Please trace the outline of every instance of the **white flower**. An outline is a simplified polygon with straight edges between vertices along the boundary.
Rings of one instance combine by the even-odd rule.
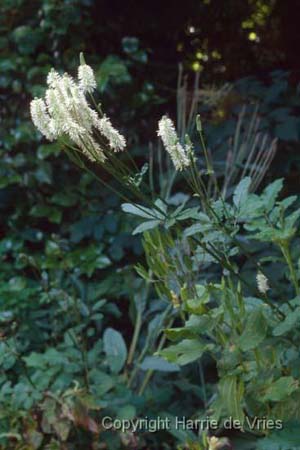
[[[41,99],[37,98],[31,101],[30,108],[32,120],[37,129],[51,141],[55,139],[57,135],[53,121],[47,111],[45,102]]]
[[[216,450],[218,448],[219,440],[217,437],[213,436],[214,437],[209,438],[209,450]]]
[[[188,157],[187,150],[180,144],[173,122],[167,116],[163,116],[159,122],[159,127],[157,133],[161,138],[163,142],[164,146],[166,150],[169,154],[176,169],[181,171],[182,170],[190,165],[190,161]]]
[[[96,82],[93,70],[90,66],[85,64],[81,64],[78,69],[78,70],[79,87],[82,89],[83,93],[87,93],[85,92],[91,93],[96,87]]]
[[[110,148],[116,152],[124,149],[126,145],[126,142],[124,137],[112,126],[111,122],[108,117],[105,116],[102,118],[97,122],[96,123],[97,127],[101,133],[109,142],[109,144]]]
[[[45,100],[41,99],[36,99],[31,102],[31,114],[34,123],[44,136],[51,140],[60,137],[68,137],[76,147],[90,159],[93,161],[99,161],[103,162],[106,158],[102,148],[95,140],[94,133],[97,129],[108,141],[109,147],[115,151],[123,150],[126,144],[124,137],[113,127],[110,121],[106,116],[100,118],[97,112],[90,107],[85,96],[86,92],[90,92],[96,87],[96,83],[92,68],[84,64],[80,64],[78,71],[78,83],[70,75],[66,74],[60,75],[53,68],[49,73],[47,79],[48,88],[45,95]]]
[[[258,289],[260,293],[265,294],[270,288],[269,286],[267,277],[260,271],[259,270],[256,277],[257,285]]]
[[[47,84],[52,87],[55,87],[56,84],[60,79],[61,78],[57,71],[56,71],[52,68],[48,74],[47,79]]]
[[[170,118],[166,117],[168,116],[163,116],[159,122],[159,128],[157,134],[161,137],[165,147],[171,147],[175,145],[178,141],[178,137],[173,123]]]
[[[46,100],[47,110],[49,114],[52,118],[55,124],[58,134],[61,135],[63,131],[63,127],[65,122],[65,118],[64,118],[66,114],[63,103],[62,102],[59,94],[57,90],[50,88],[46,91],[45,100]]]
[[[227,449],[230,444],[229,440],[226,438],[220,438],[213,436],[209,438],[208,439],[209,446],[208,450],[220,450],[226,447]],[[230,447],[231,449],[231,446]]]

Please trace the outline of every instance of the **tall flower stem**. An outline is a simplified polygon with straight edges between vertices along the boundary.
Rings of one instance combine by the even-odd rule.
[[[280,248],[289,268],[291,279],[293,283],[295,290],[297,296],[299,296],[300,292],[299,284],[297,274],[293,263],[290,249],[289,244],[288,242],[283,242],[285,243],[280,244]]]
[[[207,169],[207,174],[209,175],[213,174],[214,171],[209,158],[207,148],[204,139],[204,138],[202,125],[199,113],[196,117],[196,127],[199,134],[200,140],[201,145],[204,153]]]

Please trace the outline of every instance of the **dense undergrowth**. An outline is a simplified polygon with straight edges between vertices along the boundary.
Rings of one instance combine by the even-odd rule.
[[[92,52],[89,31],[92,19],[80,2],[73,2],[63,8],[52,2],[41,2],[41,16],[31,16],[21,1],[4,3],[1,25],[6,34],[1,40],[0,77],[1,94],[0,241],[1,267],[0,275],[1,323],[0,360],[0,439],[2,449],[135,448],[209,448],[208,440],[193,430],[171,429],[137,434],[101,429],[101,418],[135,419],[139,417],[166,417],[173,421],[178,417],[201,418],[208,414],[220,421],[229,415],[243,422],[245,417],[264,416],[285,421],[283,430],[253,430],[245,435],[236,430],[218,430],[238,449],[297,449],[298,372],[299,266],[298,199],[288,196],[297,191],[299,122],[298,114],[300,103],[292,77],[287,72],[275,71],[263,77],[242,78],[223,89],[212,88],[202,89],[192,115],[200,113],[217,180],[226,193],[226,205],[220,204],[214,182],[204,172],[212,212],[192,194],[181,172],[176,177],[155,136],[156,120],[174,105],[175,83],[169,91],[160,89],[154,69],[147,71],[151,52],[144,50],[136,38],[124,38],[117,53],[97,55]],[[52,66],[73,72],[77,65],[79,52],[88,49],[88,61],[96,71],[98,98],[113,121],[127,138],[127,150],[135,160],[154,198],[161,197],[168,204],[158,205],[163,215],[140,218],[123,212],[119,198],[97,182],[91,173],[78,170],[68,158],[60,144],[46,142],[34,128],[29,117],[29,103],[32,97],[43,95],[46,76]],[[183,104],[192,92],[191,81],[178,91],[178,129],[181,140],[188,131],[195,144],[195,152],[201,171],[206,167],[201,142]],[[257,171],[254,186],[251,168],[245,166],[255,138],[267,154],[273,142],[272,165],[267,164],[261,180]],[[101,167],[90,166],[103,181],[118,187]],[[270,289],[259,293],[256,277],[266,274]],[[210,443],[210,449],[229,448],[226,439]],[[281,181],[270,182],[281,176],[287,177],[283,190]],[[137,226],[145,235],[131,233]],[[214,244],[213,254],[205,246]]]

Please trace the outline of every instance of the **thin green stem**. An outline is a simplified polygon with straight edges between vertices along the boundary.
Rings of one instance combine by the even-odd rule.
[[[290,273],[291,277],[295,290],[297,296],[299,296],[300,292],[299,284],[297,274],[293,263],[289,245],[288,243],[282,243],[284,244],[280,244],[280,248],[289,268]]]
[[[142,323],[142,315],[141,311],[138,311],[137,314],[135,323],[134,332],[129,351],[127,361],[127,365],[129,365],[132,363],[138,340],[141,329]]]
[[[139,396],[143,395],[144,392],[152,376],[154,371],[153,369],[149,369],[146,374],[138,393]],[[157,352],[159,352],[163,347],[165,343],[166,339],[166,335],[163,333],[162,335],[156,351]],[[171,327],[173,323],[174,319],[175,318],[172,318],[167,326],[167,328]]]
[[[147,337],[144,347],[141,352],[137,359],[135,366],[133,369],[130,377],[127,384],[127,387],[130,387],[132,384],[139,370],[139,365],[146,355],[149,349],[149,340]],[[164,318],[169,316],[169,315],[173,308],[172,305],[169,305],[166,309],[165,311]],[[173,319],[167,327],[172,325],[174,319]]]

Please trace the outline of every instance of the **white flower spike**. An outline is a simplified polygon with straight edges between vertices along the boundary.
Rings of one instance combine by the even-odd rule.
[[[83,56],[81,58],[81,64],[78,69],[78,83],[70,75],[66,74],[61,75],[53,69],[49,73],[47,79],[48,88],[45,95],[45,99],[34,99],[31,103],[30,109],[33,122],[40,132],[49,140],[53,140],[59,137],[68,137],[90,160],[103,162],[106,158],[103,150],[95,140],[94,133],[96,129],[107,139],[110,149],[114,151],[119,151],[124,149],[126,145],[125,139],[112,125],[108,117],[99,117],[98,113],[90,107],[85,96],[86,93],[91,93],[96,87],[96,82],[92,68],[84,63]]]
[[[52,141],[58,136],[55,130],[54,124],[49,114],[48,114],[45,102],[41,99],[37,98],[31,101],[30,108],[32,120],[37,129],[49,140]]]
[[[258,290],[260,293],[265,294],[270,289],[267,277],[262,273],[263,272],[258,271],[256,278]]]
[[[108,117],[104,116],[99,122],[99,129],[102,135],[105,136],[108,141],[111,148],[115,152],[124,150],[126,143],[125,139],[112,125]]]
[[[79,65],[78,72],[79,86],[83,92],[84,93],[89,93],[93,92],[96,88],[96,82],[93,70],[90,66],[86,64]]]
[[[176,169],[180,171],[189,166],[190,162],[187,151],[180,143],[173,123],[171,119],[164,115],[159,122],[157,134],[161,137],[163,143],[166,150],[169,154]]]

